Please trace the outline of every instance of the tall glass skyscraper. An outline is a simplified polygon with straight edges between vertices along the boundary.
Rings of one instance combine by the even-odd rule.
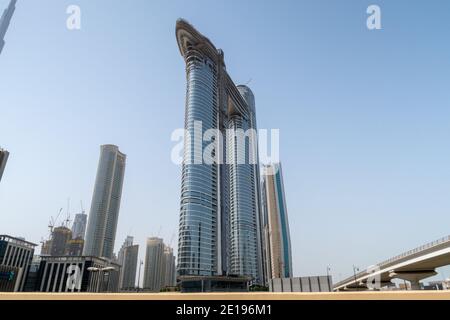
[[[118,147],[114,145],[102,145],[100,158],[97,173],[94,190],[88,222],[84,251],[84,255],[100,257],[112,258],[118,220],[126,160],[126,155],[120,152]]]
[[[4,11],[1,17],[0,18],[0,55],[2,51],[5,44],[4,38],[6,34],[6,32],[9,26],[16,7],[17,0],[11,0],[8,7]]]
[[[260,206],[257,144],[248,137],[241,138],[228,134],[232,130],[240,130],[244,132],[250,129],[256,129],[255,101],[252,91],[246,86],[236,86],[226,71],[223,52],[217,49],[210,41],[184,20],[178,20],[176,26],[176,35],[180,51],[186,63],[187,86],[185,112],[185,126],[186,132],[182,173],[181,200],[179,232],[178,265],[178,275],[183,276],[241,275],[250,277],[257,283],[264,283],[264,269],[262,261],[261,213]],[[215,161],[209,163],[203,159],[203,154],[212,155]],[[213,137],[207,135],[212,129],[221,134]],[[214,148],[208,149],[212,143]]]
[[[287,278],[292,277],[292,264],[290,234],[287,211],[282,172],[281,163],[275,163],[264,167],[263,178],[263,192],[264,224],[264,229],[266,248],[266,258],[268,278]]]

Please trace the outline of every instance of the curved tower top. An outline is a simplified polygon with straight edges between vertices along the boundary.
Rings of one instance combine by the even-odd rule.
[[[193,46],[199,49],[204,53],[211,59],[216,62],[220,59],[224,66],[223,59],[224,54],[222,50],[216,48],[212,42],[193,27],[190,23],[185,20],[180,18],[176,23],[176,35],[177,41],[181,55],[185,58],[189,46]]]

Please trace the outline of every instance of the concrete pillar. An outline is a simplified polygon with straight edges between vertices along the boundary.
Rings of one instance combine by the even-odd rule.
[[[417,280],[416,282],[416,280],[412,280],[411,282],[410,280],[411,290],[419,290],[421,289],[420,284],[421,283]]]
[[[409,281],[411,285],[411,290],[419,290],[421,289],[420,284],[420,280],[422,280],[428,278],[437,274],[438,273],[434,270],[416,270],[412,271],[391,271],[389,275],[392,278],[396,278],[404,280]]]

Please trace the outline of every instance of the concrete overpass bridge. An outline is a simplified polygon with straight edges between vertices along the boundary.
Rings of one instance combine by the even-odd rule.
[[[399,279],[411,282],[411,289],[416,290],[420,289],[419,281],[437,274],[435,269],[443,266],[450,265],[450,235],[438,240],[431,242],[391,258],[368,268],[364,271],[359,272],[348,278],[335,284],[334,291],[361,290],[368,290],[369,288],[374,288],[373,284],[377,282],[379,284],[378,288],[382,287],[393,286],[392,279]]]

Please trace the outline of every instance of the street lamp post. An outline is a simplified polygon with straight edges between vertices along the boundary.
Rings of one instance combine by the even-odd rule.
[[[106,292],[109,292],[109,286],[111,274],[111,272],[115,270],[115,268],[113,267],[105,267],[107,268],[103,268],[102,271],[106,273],[104,274],[107,275]]]
[[[356,273],[356,271],[359,271],[359,268],[354,265],[353,266],[354,280],[355,280],[356,290],[359,291],[357,280]]]
[[[330,290],[333,291],[332,285],[332,281],[330,279],[330,273],[331,269],[330,266],[327,266],[327,280]]]
[[[100,268],[94,267],[90,267],[86,269],[89,270],[87,271],[94,273],[98,273],[98,279],[97,284],[96,293],[99,293],[101,288],[100,287],[100,280],[102,283],[103,286],[103,277],[104,273],[108,275],[107,287],[106,290],[108,291],[109,284],[110,272],[115,270],[115,268],[113,267],[108,267]]]
[[[138,292],[139,292],[140,284],[141,266],[142,268],[143,262],[144,261],[140,260],[139,268],[138,277],[138,284],[136,290]]]

